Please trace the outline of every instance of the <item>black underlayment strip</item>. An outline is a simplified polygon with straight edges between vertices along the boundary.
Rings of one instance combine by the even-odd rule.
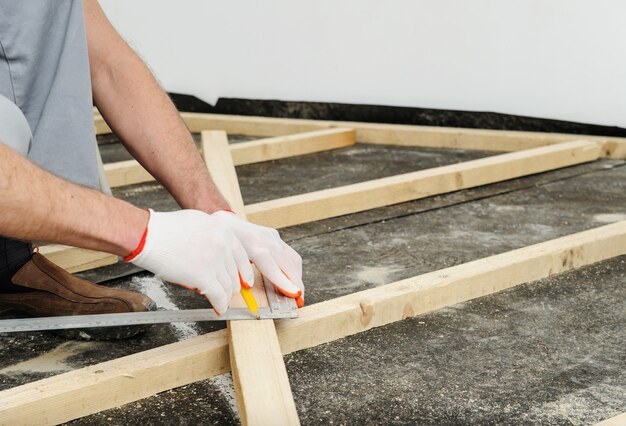
[[[169,93],[177,108],[181,111],[237,115],[248,115],[274,117],[368,122],[487,129],[581,134],[616,137],[626,137],[626,129],[624,128],[533,117],[520,116],[487,111],[465,111],[434,109],[428,108],[336,103],[226,98],[222,98],[213,106],[193,96],[183,94]]]

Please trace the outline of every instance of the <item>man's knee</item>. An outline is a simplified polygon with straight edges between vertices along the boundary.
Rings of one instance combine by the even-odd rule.
[[[18,106],[4,96],[0,95],[0,142],[7,145],[23,155],[27,155],[29,150],[32,137],[32,132],[26,118]]]

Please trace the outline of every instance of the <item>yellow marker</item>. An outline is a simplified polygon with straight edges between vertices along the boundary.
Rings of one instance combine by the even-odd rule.
[[[251,289],[246,288],[242,286],[240,291],[243,298],[250,312],[254,314],[257,319],[260,319],[259,308],[257,303],[254,297]]]

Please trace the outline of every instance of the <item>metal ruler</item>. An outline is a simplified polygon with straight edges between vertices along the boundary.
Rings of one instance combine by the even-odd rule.
[[[213,309],[202,309],[169,311],[163,310],[157,311],[85,315],[32,318],[9,319],[0,320],[0,333],[71,329],[78,329],[108,327],[165,323],[213,321],[248,320],[258,319],[246,308],[231,308],[221,316],[217,315]],[[275,290],[273,285],[264,280],[269,306],[259,308],[260,319],[298,318],[298,311],[295,299],[284,296]]]

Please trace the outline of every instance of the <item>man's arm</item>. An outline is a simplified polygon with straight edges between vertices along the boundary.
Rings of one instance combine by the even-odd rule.
[[[200,210],[213,215],[214,219],[223,227],[233,232],[241,242],[251,261],[286,295],[296,297],[303,295],[304,291],[302,280],[302,258],[281,239],[275,230],[255,225],[240,219],[230,213],[218,211],[230,209],[228,204],[214,184],[189,132],[174,106],[144,63],[118,34],[109,21],[96,0],[84,0],[90,67],[95,102],[104,118],[134,157],[161,183],[183,208]]]
[[[196,290],[208,298],[217,312],[226,312],[231,296],[241,288],[237,271],[249,282],[253,282],[253,273],[244,249],[234,235],[208,214],[195,210],[182,210],[170,213],[149,212],[91,189],[72,184],[41,169],[0,141],[0,235],[18,239],[66,244],[131,257],[134,263],[151,271],[166,279]]]
[[[65,181],[38,167],[4,144],[0,141],[0,207],[2,218],[0,222],[0,235],[24,240],[60,243],[126,256],[137,246],[148,221],[148,212],[93,190]]]
[[[119,35],[110,23],[96,0],[84,0],[84,8],[94,101],[102,115],[130,152],[169,192],[182,208],[198,209],[210,213],[230,207],[215,186],[189,132],[173,104],[159,85],[146,65]]]

